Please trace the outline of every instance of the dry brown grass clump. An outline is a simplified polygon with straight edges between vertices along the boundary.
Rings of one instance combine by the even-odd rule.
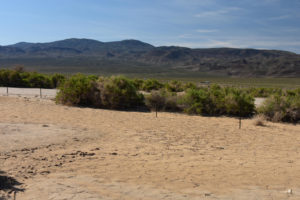
[[[253,121],[254,119],[254,125],[257,126],[266,126],[266,117],[264,115],[260,114],[259,114],[255,116],[254,115]]]

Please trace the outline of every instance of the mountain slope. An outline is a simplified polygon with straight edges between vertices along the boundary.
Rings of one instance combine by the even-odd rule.
[[[227,48],[194,49],[173,46],[167,47],[155,47],[149,44],[136,40],[126,40],[114,42],[103,42],[87,39],[73,39],[75,38],[47,43],[29,43],[23,42],[7,46],[0,46],[0,66],[4,67],[19,64],[27,66],[36,66],[41,68],[44,66],[52,67],[57,70],[60,67],[68,68],[75,67],[88,70],[88,68],[92,66],[99,69],[114,70],[115,72],[128,70],[132,72],[136,71],[138,73],[146,70],[166,73],[174,71],[181,73],[186,73],[201,72],[216,75],[239,76],[264,76],[287,77],[300,77],[300,55],[291,52],[272,50],[241,49]]]

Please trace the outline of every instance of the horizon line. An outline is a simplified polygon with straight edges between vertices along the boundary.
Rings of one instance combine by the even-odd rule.
[[[299,54],[293,51],[284,50],[278,49],[257,48],[247,47],[228,47],[224,46],[216,47],[197,47],[195,48],[186,46],[176,45],[159,45],[161,46],[154,45],[150,43],[142,41],[143,40],[133,39],[128,39],[109,41],[101,41],[96,39],[86,38],[80,38],[72,37],[70,38],[60,39],[56,40],[41,42],[30,42],[22,41],[11,44],[5,45],[1,45],[0,43],[0,47],[6,47],[13,46],[17,44],[23,43],[34,44],[42,44],[51,43],[68,40],[90,40],[99,42],[104,43],[109,43],[127,41],[136,41],[150,45],[156,48],[163,47],[175,47],[193,49],[239,49],[248,50],[246,49],[253,50],[259,50],[276,51],[280,51],[293,53],[299,55]]]

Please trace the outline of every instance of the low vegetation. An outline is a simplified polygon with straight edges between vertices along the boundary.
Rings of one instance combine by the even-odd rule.
[[[223,88],[217,85],[213,85],[209,88],[189,88],[184,92],[180,93],[177,91],[183,91],[183,87],[180,89],[181,84],[174,82],[164,84],[154,80],[147,80],[143,82],[135,80],[131,80],[123,77],[100,78],[90,77],[78,74],[67,80],[60,88],[57,98],[57,102],[69,105],[92,106],[92,107],[114,109],[129,109],[146,106],[150,109],[177,112],[183,111],[190,114],[211,115],[209,116],[224,115],[239,116],[248,117],[255,113],[254,101],[253,97],[240,90],[229,88]],[[150,93],[144,95],[138,91],[137,83],[148,91],[153,88]]]
[[[262,106],[258,108],[258,112],[266,116],[267,119],[276,122],[289,122],[296,123],[300,121],[300,89],[298,89],[298,90],[285,92],[285,93],[281,95],[277,94],[268,97]]]
[[[60,103],[70,105],[88,106],[100,108],[115,109],[130,109],[145,105],[144,104],[144,96],[138,92],[132,81],[128,79],[123,77],[119,77],[103,78],[104,77],[97,78],[89,76],[85,76],[81,74],[77,74],[68,79],[65,83],[61,86],[56,98],[57,102]]]
[[[188,89],[183,97],[182,101],[185,113],[208,115],[212,116],[225,115],[247,117],[253,115],[255,111],[254,98],[250,95],[241,90],[230,88],[223,88],[218,85],[212,85],[210,88]]]
[[[275,88],[245,88],[227,87],[214,84],[203,85],[199,85],[192,83],[185,83],[178,81],[161,82],[155,79],[130,79],[120,76],[114,77],[100,77],[93,75],[88,76],[81,74],[74,75],[68,78],[60,74],[48,75],[41,74],[34,72],[26,72],[21,68],[17,68],[13,70],[0,70],[0,86],[15,87],[46,88],[60,88],[55,101],[59,103],[69,105],[111,109],[146,109],[174,112],[182,112],[190,114],[213,116],[219,116],[223,115],[241,117],[249,117],[253,115],[258,114],[268,120],[276,122],[287,122],[298,123],[300,119],[300,89],[287,90]],[[254,97],[262,97],[267,98],[263,105],[256,109],[254,103]]]
[[[282,95],[283,91],[281,88],[267,88],[255,87],[257,88],[252,87],[252,88],[243,89],[246,91],[252,95],[252,96],[257,97],[261,97],[265,98],[275,94],[280,95]]]
[[[181,105],[179,103],[179,98],[177,94],[175,93],[169,92],[169,91],[165,89],[160,89],[162,90],[155,90],[151,91],[151,94],[146,95],[146,100],[145,102],[148,108],[152,109],[150,110],[162,111],[177,112],[182,111]]]
[[[254,117],[254,125],[257,126],[266,126],[266,118],[263,114],[259,114],[255,116]]]
[[[48,75],[41,74],[36,72],[26,72],[22,67],[18,67],[13,70],[4,69],[0,70],[0,86],[9,87],[40,88],[55,88],[57,87],[65,81],[66,77],[60,74]]]
[[[164,87],[164,84],[155,79],[148,79],[144,81],[143,82],[143,83],[139,89],[141,89],[141,90],[149,92],[153,90],[158,90]]]

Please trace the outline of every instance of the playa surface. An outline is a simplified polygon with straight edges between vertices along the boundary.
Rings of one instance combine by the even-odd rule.
[[[239,200],[270,199],[300,199],[300,125],[273,123],[269,122],[264,126],[255,126],[253,119],[243,120],[242,129],[238,129],[238,119],[223,117],[206,117],[169,113],[158,113],[157,119],[154,113],[140,112],[127,112],[85,108],[70,107],[59,105],[48,99],[21,97],[8,97],[0,96],[0,181],[15,180],[5,184],[1,183],[0,195],[8,199],[12,199],[16,190],[16,199],[26,200],[43,199],[51,199],[55,200],[70,199],[79,200],[83,199],[132,200],[141,199],[152,200],[163,199],[167,200],[194,199],[235,199]]]

